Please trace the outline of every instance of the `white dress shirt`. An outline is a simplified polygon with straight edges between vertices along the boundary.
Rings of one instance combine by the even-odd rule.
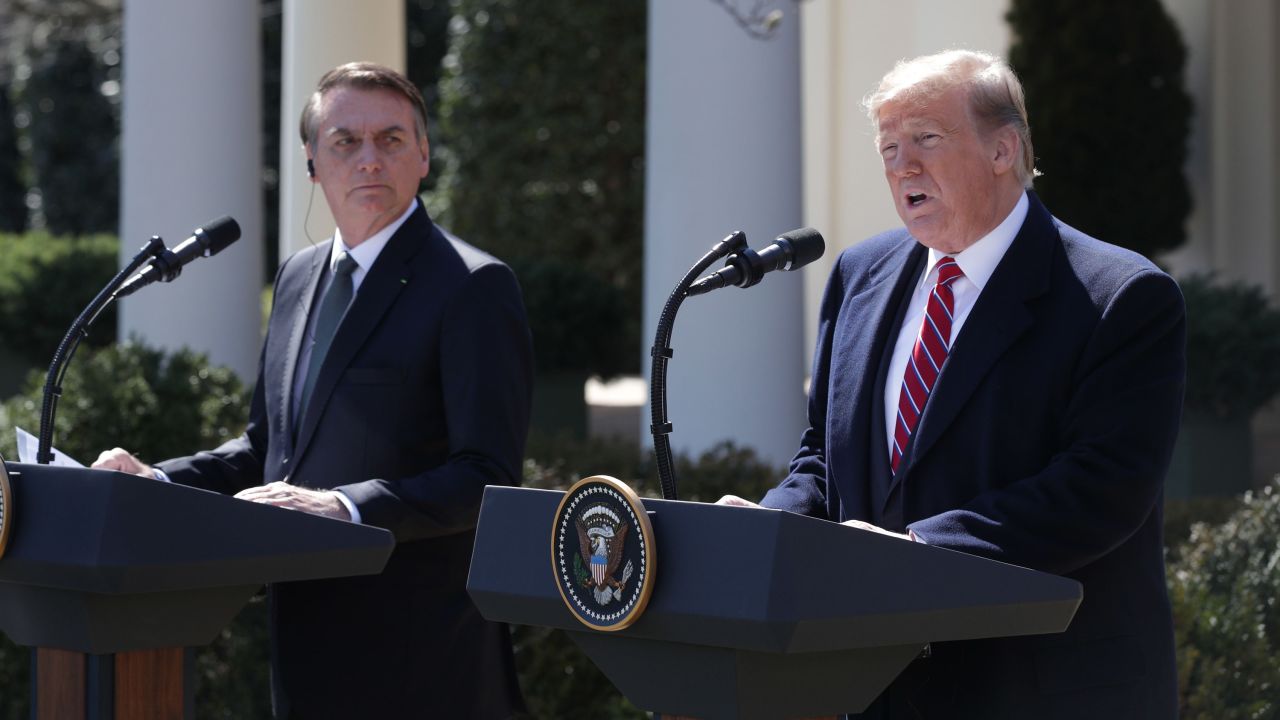
[[[953,318],[950,343],[954,343],[980,294],[1017,234],[1027,215],[1029,202],[1025,191],[1007,217],[992,231],[964,250],[952,256],[964,274],[951,285],[954,298]],[[916,284],[896,340],[884,388],[885,422],[887,437],[886,452],[892,453],[902,382],[913,349],[924,321],[928,298],[937,280],[937,264],[944,254],[929,248],[925,271]]]

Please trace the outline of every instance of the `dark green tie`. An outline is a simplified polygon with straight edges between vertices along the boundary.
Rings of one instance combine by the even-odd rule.
[[[333,269],[333,278],[320,304],[313,334],[314,339],[298,411],[294,424],[295,435],[301,426],[323,363],[341,320],[353,296],[353,284],[351,276],[359,264],[346,252],[342,252]]]

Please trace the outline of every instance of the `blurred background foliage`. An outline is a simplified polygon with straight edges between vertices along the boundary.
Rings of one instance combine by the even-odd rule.
[[[582,366],[603,376],[639,370],[643,242],[644,132],[647,3],[637,0],[597,3],[551,0],[533,5],[512,0],[455,0],[450,43],[440,87],[441,141],[446,160],[432,206],[447,228],[514,265],[527,295],[550,298],[557,293],[583,292],[597,299],[594,317],[565,311],[568,304],[528,304],[539,373],[572,370]],[[616,327],[618,331],[603,336],[600,331]]]
[[[1181,717],[1221,720],[1255,720],[1280,717],[1280,477],[1259,492],[1246,493],[1234,512],[1221,524],[1196,523],[1179,557],[1170,563],[1168,570],[1176,636]]]
[[[43,230],[19,235],[0,233],[0,339],[0,399],[15,392],[27,369],[47,366],[70,324],[94,296],[116,273],[118,244],[114,235],[54,236]],[[83,345],[99,347],[115,342],[117,333],[117,315],[114,305],[107,308],[95,322]]]
[[[1038,169],[1044,174],[1035,181],[1036,191],[1059,219],[1091,235],[1151,257],[1182,245],[1186,239],[1185,222],[1191,210],[1191,194],[1184,170],[1193,104],[1185,88],[1184,73],[1187,51],[1179,30],[1160,0],[1130,0],[1121,4],[1096,0],[1011,0],[1008,19],[1014,39],[1007,57],[1024,86]],[[1134,208],[1160,208],[1155,212],[1135,212]]]
[[[1188,312],[1187,339],[1188,379],[1185,402],[1188,409],[1218,419],[1247,418],[1272,401],[1280,391],[1280,311],[1273,306],[1259,287],[1245,284],[1216,282],[1212,275],[1194,275],[1180,281]]]

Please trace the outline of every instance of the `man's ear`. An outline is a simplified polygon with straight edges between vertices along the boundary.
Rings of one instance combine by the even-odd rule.
[[[420,178],[426,178],[429,173],[430,167],[430,152],[428,140],[424,138],[419,141],[419,148],[421,155],[421,171]]]
[[[1013,170],[1021,154],[1021,141],[1017,133],[1012,127],[1005,126],[995,131],[990,148],[994,174],[1000,175]]]

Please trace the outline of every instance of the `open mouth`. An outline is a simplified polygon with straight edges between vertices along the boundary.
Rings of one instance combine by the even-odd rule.
[[[914,192],[906,194],[906,199],[907,203],[910,207],[914,207],[918,206],[927,200],[927,197],[924,193]]]

